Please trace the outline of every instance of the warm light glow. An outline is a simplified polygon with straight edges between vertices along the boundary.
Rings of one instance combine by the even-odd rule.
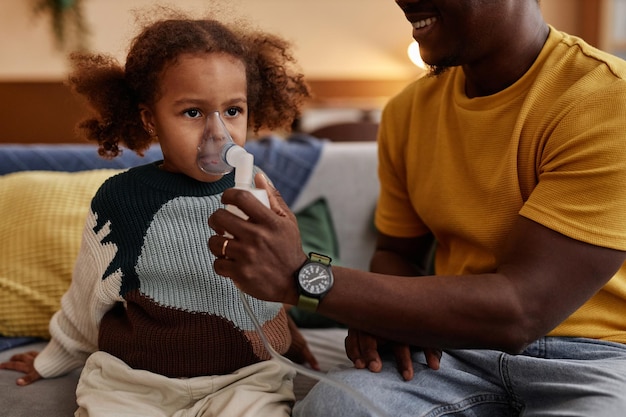
[[[420,55],[419,46],[417,42],[413,40],[409,46],[407,52],[409,57],[414,64],[419,67],[426,70],[426,66]]]

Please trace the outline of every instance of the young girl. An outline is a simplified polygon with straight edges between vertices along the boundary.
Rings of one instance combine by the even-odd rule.
[[[77,390],[78,416],[288,416],[293,402],[292,371],[269,356],[242,305],[232,281],[216,274],[212,267],[214,258],[206,245],[211,232],[207,223],[210,214],[221,206],[221,192],[234,185],[233,174],[220,175],[203,173],[196,160],[207,117],[219,115],[236,144],[243,146],[249,128],[288,128],[310,94],[301,74],[296,71],[286,41],[269,34],[211,20],[170,18],[148,25],[132,43],[124,68],[106,56],[85,54],[72,56],[74,67],[69,84],[87,99],[98,115],[79,124],[88,139],[98,141],[100,155],[113,158],[121,152],[120,144],[140,154],[158,139],[164,160],[128,170],[104,182],[92,202],[71,286],[62,299],[62,308],[53,318],[50,325],[51,341],[40,354],[18,355],[2,367],[21,370],[27,374],[17,382],[22,386],[39,379],[60,376],[84,364]],[[293,342],[283,305],[248,298],[274,349],[284,354]],[[303,340],[295,330],[298,344]]]

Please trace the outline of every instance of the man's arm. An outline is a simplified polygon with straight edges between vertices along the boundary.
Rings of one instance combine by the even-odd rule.
[[[434,238],[431,233],[413,238],[398,238],[379,233],[377,239],[376,249],[371,260],[370,270],[374,272],[392,275],[403,276],[427,275],[431,268],[432,257],[434,245]],[[387,344],[391,343],[398,371],[406,381],[411,380],[414,375],[413,361],[410,346],[405,343],[389,342],[360,329],[350,328],[345,341],[346,354],[353,362],[357,369],[367,368],[371,371],[378,372],[382,369],[382,360],[380,354],[380,348]],[[436,370],[440,368],[441,350],[423,347],[425,358],[429,367]]]
[[[434,238],[431,233],[425,235],[413,238],[398,238],[379,233],[377,239],[376,247],[370,265],[370,271],[392,275],[408,276],[427,275],[430,269],[431,258],[434,242]]]
[[[496,259],[498,267],[494,273],[457,276],[426,276],[419,279],[334,267],[335,285],[320,303],[319,312],[329,317],[383,338],[412,345],[440,348],[489,348],[518,353],[530,342],[546,334],[565,319],[601,288],[616,272],[626,259],[626,252],[596,246],[572,239],[519,215],[505,245]],[[223,210],[216,211],[208,221],[217,234],[209,239],[209,248],[218,258],[214,263],[216,272],[230,278],[247,293],[261,299],[295,304],[298,297],[294,274],[307,257],[302,251],[296,222],[277,192],[270,189],[272,209],[267,209],[244,192],[237,190],[227,190],[223,196],[223,203],[236,205],[251,217],[246,222]],[[229,243],[229,258],[219,256],[224,238],[220,236],[226,229],[236,237]]]
[[[497,261],[498,267],[494,273],[473,275],[424,277],[418,279],[362,273],[344,269],[335,271],[336,285],[320,305],[320,312],[382,337],[414,345],[453,348],[491,348],[518,353],[529,343],[546,334],[564,320],[602,287],[616,272],[626,259],[626,253],[577,241],[520,216]]]

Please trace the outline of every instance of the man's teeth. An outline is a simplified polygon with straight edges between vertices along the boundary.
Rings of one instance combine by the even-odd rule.
[[[436,22],[437,18],[435,17],[431,17],[433,18],[429,18],[422,20],[417,21],[412,23],[412,26],[417,29],[423,28],[432,24]]]

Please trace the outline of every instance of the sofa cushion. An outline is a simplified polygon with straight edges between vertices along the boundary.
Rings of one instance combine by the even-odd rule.
[[[103,181],[121,170],[104,169],[71,173],[51,171],[24,171],[0,176],[0,258],[0,334],[7,336],[27,336],[49,338],[48,323],[53,313],[59,309],[61,296],[69,286],[75,259],[79,250],[83,227],[92,197]]]
[[[374,251],[376,239],[376,232],[373,220],[379,190],[377,152],[377,142],[332,142],[325,145],[312,174],[291,208],[297,212],[322,196],[326,199],[333,218],[339,244],[339,254],[341,258],[341,265],[350,268],[369,270],[369,262]]]
[[[322,197],[295,213],[299,229],[301,236],[303,249],[307,254],[312,251],[324,254],[332,258],[332,265],[340,265],[338,242],[332,216],[327,201]]]
[[[35,144],[31,145],[17,144],[0,144],[0,174],[6,174],[19,171],[35,170],[40,171],[60,171],[71,172],[98,169],[124,169],[159,160],[163,158],[160,146],[156,144],[150,147],[145,153],[143,157],[129,150],[123,150],[122,154],[112,159],[103,158],[98,153],[96,144]]]
[[[275,136],[268,136],[261,139],[246,142],[245,147],[247,151],[253,155],[255,163],[271,180],[280,193],[285,202],[291,207],[310,177],[317,163],[323,147],[326,143],[308,135],[302,134],[292,134],[288,140]]]

